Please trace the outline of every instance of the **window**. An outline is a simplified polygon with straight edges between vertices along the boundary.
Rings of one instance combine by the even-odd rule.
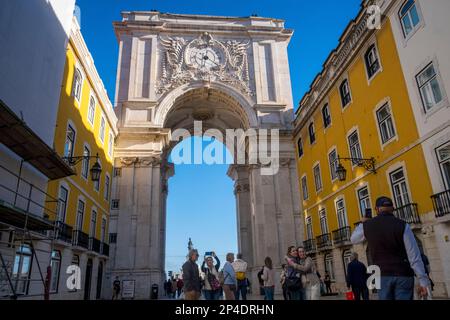
[[[339,228],[343,228],[348,226],[347,216],[345,206],[344,200],[343,199],[339,199],[336,203],[336,208],[338,223]]]
[[[106,239],[105,240],[106,236],[106,227],[107,221],[105,217],[102,218],[101,230],[101,234],[100,241],[104,243]]]
[[[110,244],[117,243],[117,233],[110,233],[109,236],[109,242]]]
[[[82,200],[78,200],[77,212],[76,221],[76,230],[82,231],[83,229],[83,221],[85,208],[85,204]]]
[[[410,198],[408,188],[406,183],[406,179],[404,173],[403,168],[400,168],[390,174],[391,184],[394,196],[395,202],[395,204],[397,208],[410,204]]]
[[[303,153],[303,149],[302,140],[300,137],[297,142],[298,152],[298,156],[301,157],[302,157]]]
[[[324,259],[325,261],[325,271],[328,272],[329,275],[331,280],[335,280],[334,269],[333,256],[330,254],[326,254]]]
[[[369,79],[373,77],[380,69],[380,65],[378,56],[376,48],[376,47],[373,43],[366,52],[364,57],[365,59],[365,63],[368,76]]]
[[[335,149],[331,151],[328,156],[329,157],[329,161],[331,176],[332,181],[334,181],[337,177],[337,170],[339,163],[336,149]]]
[[[313,239],[314,235],[313,234],[312,217],[311,218],[310,216],[306,218],[306,226],[307,236],[307,240]]]
[[[74,76],[72,92],[72,95],[79,101],[80,101],[82,89],[82,84],[83,80],[81,72],[78,68],[75,71]]]
[[[92,125],[94,124],[95,110],[95,103],[96,105],[95,99],[92,95],[90,98],[88,110],[88,120]]]
[[[438,160],[438,161],[440,165],[442,176],[444,181],[444,185],[447,190],[450,190],[450,143],[446,145],[437,150]]]
[[[348,138],[349,144],[350,153],[351,157],[355,159],[356,160],[352,160],[353,165],[355,165],[359,164],[359,161],[357,160],[356,159],[360,159],[362,158],[362,154],[358,136],[358,132],[355,130],[354,132],[350,134]]]
[[[64,157],[72,157],[74,152],[74,148],[75,142],[76,133],[72,126],[70,125],[69,124],[67,130],[66,134],[66,138],[64,150]]]
[[[307,200],[309,197],[307,183],[307,177],[305,176],[303,176],[301,180],[302,191],[303,195],[303,200]]]
[[[405,37],[407,36],[419,26],[420,20],[415,2],[414,0],[409,0],[404,3],[399,12],[399,16],[401,23],[403,31]]]
[[[112,209],[119,209],[119,199],[113,199],[112,202],[111,207],[112,205]]]
[[[60,189],[59,195],[58,212],[58,218],[57,216],[58,221],[64,222],[65,220],[66,213],[67,207],[68,193],[68,189],[64,188],[66,187],[61,186]]]
[[[94,190],[98,192],[99,192],[100,188],[101,179],[101,175],[100,174],[99,179],[98,181],[94,181]]]
[[[60,251],[56,250],[52,250],[51,263],[51,271],[50,292],[54,293],[58,292],[59,280],[61,261],[61,256]]]
[[[365,216],[365,210],[369,208],[371,208],[370,198],[368,190],[368,187],[363,187],[357,191],[361,217]]]
[[[104,141],[105,135],[105,126],[106,124],[105,119],[102,115],[101,119],[99,132],[99,136],[100,140],[103,144]]]
[[[114,168],[114,177],[121,176],[121,168]]]
[[[322,113],[324,128],[327,128],[331,123],[331,116],[329,106],[327,103],[322,109]]]
[[[316,138],[315,139],[315,134],[314,123],[311,123],[308,128],[309,132],[310,145],[314,143]]]
[[[346,277],[347,275],[348,269],[348,265],[351,261],[352,253],[350,250],[345,250],[343,253],[343,258],[344,270]]]
[[[114,138],[112,133],[109,134],[109,138],[108,153],[111,158],[113,153],[113,148]]]
[[[396,134],[393,122],[391,111],[388,103],[384,104],[381,108],[377,110],[376,114],[380,133],[382,142],[382,144],[384,144],[391,140],[391,139],[395,137]]]
[[[349,85],[347,78],[341,83],[340,87],[340,91],[342,106],[343,107],[347,106],[351,101],[351,97]]]
[[[88,147],[86,146],[84,146],[83,156],[85,157],[87,157],[82,160],[82,168],[81,175],[86,179],[88,178],[89,172],[89,166],[90,158],[89,160],[90,155],[90,151]]]
[[[105,175],[105,181],[104,196],[105,200],[109,200],[110,183],[110,179],[109,175]]]
[[[314,174],[314,179],[315,183],[316,191],[320,191],[322,189],[322,185],[320,169],[320,165],[318,164],[313,168]]]
[[[28,294],[32,264],[32,252],[30,246],[26,244],[19,246],[18,250],[16,251],[12,275],[12,279],[15,283],[15,289],[16,293],[24,294]]]
[[[416,76],[416,78],[425,112],[429,111],[431,109],[443,100],[443,97],[440,84],[438,78],[434,65],[431,63],[422,71]]]
[[[79,266],[80,264],[80,259],[79,255],[74,254],[71,261],[71,265],[75,265]]]
[[[89,235],[91,238],[95,238],[96,232],[97,214],[98,213],[94,210],[92,210],[91,216],[90,227],[90,231]]]
[[[319,211],[319,215],[321,231],[322,235],[327,234],[329,233],[328,228],[326,212],[326,209],[324,208]]]

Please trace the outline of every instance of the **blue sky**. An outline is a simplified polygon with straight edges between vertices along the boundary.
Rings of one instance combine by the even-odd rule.
[[[77,0],[77,4],[81,9],[81,29],[98,71],[104,83],[112,102],[114,97],[118,50],[117,43],[111,22],[121,20],[120,12],[130,10],[148,10],[155,9],[162,12],[194,14],[204,14],[234,16],[248,16],[255,13],[260,16],[286,19],[286,27],[295,31],[289,47],[289,55],[294,105],[297,106],[304,93],[308,91],[310,83],[321,69],[323,63],[332,49],[336,47],[339,38],[349,21],[354,18],[359,10],[361,0],[347,0],[343,1],[327,0],[230,0],[224,1],[209,0]],[[181,264],[186,253],[187,240],[190,235],[200,251],[211,250],[224,254],[228,251],[237,251],[235,202],[233,191],[233,182],[226,175],[227,165],[180,165],[176,168],[176,175],[170,179],[169,186],[167,229],[167,268],[172,269]]]

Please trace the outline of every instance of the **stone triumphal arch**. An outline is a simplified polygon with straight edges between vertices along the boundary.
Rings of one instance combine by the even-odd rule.
[[[164,278],[167,181],[174,173],[173,167],[166,161],[172,145],[171,134],[176,128],[192,131],[194,121],[202,121],[203,130],[212,128],[222,131],[229,129],[279,129],[279,171],[274,175],[262,175],[261,164],[231,164],[228,173],[234,181],[237,209],[239,250],[249,264],[253,284],[257,284],[256,275],[266,256],[271,256],[277,266],[281,263],[288,245],[301,243],[303,239],[303,223],[301,218],[294,148],[291,136],[293,113],[293,106],[287,49],[293,31],[284,28],[284,20],[255,17],[241,18],[166,14],[152,12],[123,12],[123,21],[114,23],[115,30],[119,43],[119,56],[116,95],[116,110],[119,120],[119,132],[114,155],[116,168],[113,183],[113,208],[110,221],[110,232],[117,235],[116,243],[111,243],[110,277],[135,281],[135,298],[149,298],[152,283],[161,284]]]

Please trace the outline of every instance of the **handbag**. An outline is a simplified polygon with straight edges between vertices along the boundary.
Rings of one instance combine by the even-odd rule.
[[[355,300],[355,297],[353,291],[347,291],[346,294],[346,300]]]
[[[302,283],[302,279],[298,277],[289,277],[291,278],[286,278],[285,285],[286,283],[286,288],[290,291],[295,291],[299,290],[303,287]]]

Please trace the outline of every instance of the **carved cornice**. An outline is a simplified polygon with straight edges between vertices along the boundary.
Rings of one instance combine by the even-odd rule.
[[[136,167],[134,168],[143,167],[141,168],[147,167],[151,167],[160,166],[162,162],[160,158],[154,157],[124,157],[119,159],[122,167]]]
[[[235,195],[241,193],[245,192],[249,192],[250,190],[250,185],[248,184],[236,184],[235,186],[234,193]]]

